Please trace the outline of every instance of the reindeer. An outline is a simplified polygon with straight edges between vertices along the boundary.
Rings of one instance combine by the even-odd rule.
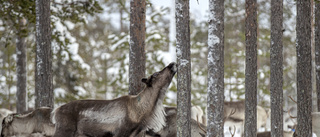
[[[159,72],[155,73],[148,78],[143,78],[142,81],[147,86],[137,95],[130,95],[124,96],[111,100],[79,100],[68,103],[59,107],[54,111],[52,121],[56,124],[54,137],[92,136],[121,137],[133,137],[149,129],[157,132],[165,126],[165,114],[162,102],[165,96],[166,91],[170,84],[177,70],[177,63],[171,63]]]
[[[19,114],[13,113],[15,114],[10,114],[6,117],[4,119],[2,123],[2,129],[1,136],[4,137],[12,137],[16,136],[23,137],[43,137],[52,136],[54,132],[55,127],[54,126],[51,122],[50,120],[51,108],[43,107],[30,112],[31,113],[23,114]]]
[[[176,124],[177,108],[175,107],[165,107],[165,111],[167,115],[166,118],[166,125],[163,129],[156,133],[151,130],[147,131],[146,133],[146,137],[176,137],[177,129]],[[195,106],[191,107],[191,137],[202,137],[206,136],[206,126],[203,124],[199,122],[199,119],[204,117],[202,109],[198,106]],[[224,121],[235,113],[235,110],[233,110],[222,120]],[[232,134],[231,130],[230,133]]]
[[[176,119],[177,115],[177,108],[175,107],[165,107],[165,111],[167,115],[166,118],[166,125],[163,129],[156,133],[151,130],[148,130],[146,133],[146,137],[176,137],[177,135],[176,123],[177,123]],[[191,122],[191,137],[205,137],[206,133],[205,131],[206,127],[206,126],[200,123],[194,119],[192,117]]]
[[[1,124],[3,120],[7,115],[14,113],[13,112],[9,110],[4,108],[0,108],[0,120]],[[2,130],[2,123],[0,126],[0,134]]]
[[[320,137],[320,124],[319,126],[320,120],[320,112],[313,112],[311,113],[312,119],[312,132],[316,134],[317,137]],[[296,116],[292,116],[290,113],[291,109],[290,111],[289,109],[288,114],[290,117],[290,118],[294,119],[292,118],[297,118]],[[293,102],[297,104],[297,100],[296,102],[291,96],[288,96]],[[297,135],[295,132],[293,136],[296,137]],[[296,127],[296,123],[293,127],[295,128]]]
[[[318,136],[316,137],[320,137],[320,123],[319,125],[320,121],[320,112],[313,112],[311,113],[312,119],[312,132],[316,134]],[[291,118],[296,118],[298,117],[291,116],[290,111],[288,111],[288,115],[289,114]],[[295,125],[292,127],[290,128],[294,128],[297,126]],[[294,136],[297,136],[295,132]]]
[[[226,122],[229,123],[241,125],[240,131],[241,129],[241,132],[242,136],[244,132],[243,128],[244,129],[245,111],[245,102],[243,101],[237,101],[233,102],[224,102],[224,117],[227,117]],[[268,115],[265,109],[260,106],[257,106],[257,128],[259,128],[265,126],[267,121]],[[233,112],[231,111],[235,111],[236,112],[228,117],[229,116],[228,115]]]

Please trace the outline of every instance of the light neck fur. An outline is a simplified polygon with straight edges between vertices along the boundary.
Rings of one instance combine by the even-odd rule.
[[[163,103],[163,102],[168,85],[167,85],[162,88],[158,89],[156,89],[153,87],[148,87],[136,96],[135,105],[136,103],[137,109],[141,111],[139,113],[142,119],[143,124],[145,124],[148,129],[152,129],[155,133],[161,130],[166,124],[166,120],[165,118],[166,114],[164,110]]]

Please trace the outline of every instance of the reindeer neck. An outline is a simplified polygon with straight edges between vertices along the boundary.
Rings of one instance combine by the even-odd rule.
[[[165,114],[162,102],[164,98],[166,89],[164,88],[160,89],[156,89],[152,88],[148,87],[150,88],[147,88],[137,95],[135,100],[136,104],[137,110],[139,110],[138,115],[140,115],[143,121],[142,122],[148,127],[146,128],[152,129],[155,131],[160,131],[158,130],[162,129],[165,124]]]
[[[163,100],[163,97],[160,95],[164,93],[161,93],[161,89],[157,89],[150,87],[148,87],[146,88],[136,96],[136,101],[135,99],[137,106],[138,106],[146,108],[153,108],[154,104],[155,106],[158,100]]]

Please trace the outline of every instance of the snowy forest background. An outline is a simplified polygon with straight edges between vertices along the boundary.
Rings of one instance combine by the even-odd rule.
[[[53,0],[51,6],[51,14],[53,62],[53,88],[55,96],[55,106],[77,99],[109,99],[128,94],[129,44],[129,1],[123,0],[89,0],[85,3],[69,1]],[[15,109],[17,85],[16,66],[16,38],[21,35],[26,36],[27,50],[27,81],[28,103],[29,108],[34,108],[35,77],[35,11],[14,9],[16,5],[9,1],[2,3],[0,9],[0,108]],[[225,87],[225,100],[244,100],[245,64],[245,33],[244,29],[245,17],[245,0],[225,0],[225,51],[224,55]],[[171,7],[166,7],[153,4],[155,0],[148,0],[146,14],[146,76],[161,69],[170,62],[175,61],[175,52],[174,13]],[[191,50],[192,104],[201,106],[205,110],[207,90],[207,34],[208,25],[206,20],[199,20],[198,13],[190,12]],[[259,0],[258,5],[258,98],[258,104],[267,108],[270,107],[270,20],[270,0]],[[283,19],[284,23],[283,46],[284,67],[283,84],[285,109],[293,103],[286,97],[290,95],[296,99],[296,61],[295,30],[296,8],[295,1],[284,0],[284,11]],[[176,80],[174,79],[167,94],[164,104],[176,107]],[[25,17],[29,20],[25,29],[18,29],[16,20],[20,17]],[[32,7],[33,2],[22,5]],[[15,11],[9,14],[10,9]]]

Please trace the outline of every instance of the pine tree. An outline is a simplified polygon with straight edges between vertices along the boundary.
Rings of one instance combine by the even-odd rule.
[[[296,133],[300,137],[311,137],[312,135],[311,115],[312,107],[312,86],[311,77],[312,79],[311,73],[312,67],[311,60],[311,4],[310,0],[297,0],[297,22],[296,29],[297,37],[296,41],[297,59],[297,106],[298,110],[297,115],[298,115],[297,122],[298,123]]]
[[[191,135],[190,119],[191,119],[190,111],[191,105],[191,71],[190,48],[190,31],[189,22],[190,18],[189,13],[189,0],[177,0],[175,5],[176,15],[176,51],[178,63],[177,84],[177,91],[178,89],[177,98],[177,132],[177,136],[182,137],[190,137]]]
[[[316,73],[316,83],[317,101],[317,108],[320,113],[320,26],[320,3],[319,1],[315,1],[315,57],[316,69],[315,67]]]
[[[145,25],[145,21],[146,15],[145,16],[146,8],[146,1],[144,0],[132,0],[130,3],[130,46],[129,57],[130,55],[129,62],[129,94],[131,95],[135,95],[137,94],[143,89],[144,85],[141,81],[142,78],[145,77],[145,66],[146,62],[145,51],[145,34],[146,36],[145,29],[146,29]]]
[[[52,62],[51,39],[50,16],[50,0],[36,0],[36,60],[35,83],[35,89],[36,97],[35,106],[36,108],[43,107],[53,107],[54,103],[53,85],[52,80]]]
[[[223,107],[224,105],[224,0],[209,0],[209,8],[210,14],[209,18],[208,41],[208,85],[207,108],[208,114],[207,137],[223,137],[224,130],[224,115]]]
[[[256,136],[257,128],[256,123],[257,125],[257,108],[256,110],[257,102],[257,1],[255,0],[246,0],[246,19],[245,23],[246,49],[246,58],[245,79],[245,136],[248,137],[254,137]]]
[[[17,113],[21,113],[27,111],[27,90],[26,92],[27,84],[27,74],[26,70],[27,70],[26,66],[27,60],[27,54],[26,56],[27,46],[25,40],[26,40],[25,35],[23,32],[26,28],[25,27],[26,23],[26,19],[22,18],[19,22],[19,30],[20,34],[18,34],[17,42],[16,44],[17,64],[16,68],[17,72],[17,90],[16,95],[17,101],[16,105],[17,109]]]
[[[283,127],[283,52],[282,38],[283,32],[282,33],[283,17],[283,4],[282,0],[272,0],[271,3],[271,42],[270,59],[271,65],[270,72],[271,70],[270,82],[271,112],[272,110],[271,117],[271,136],[274,137],[282,137],[283,135],[283,128],[276,128],[279,127]]]

